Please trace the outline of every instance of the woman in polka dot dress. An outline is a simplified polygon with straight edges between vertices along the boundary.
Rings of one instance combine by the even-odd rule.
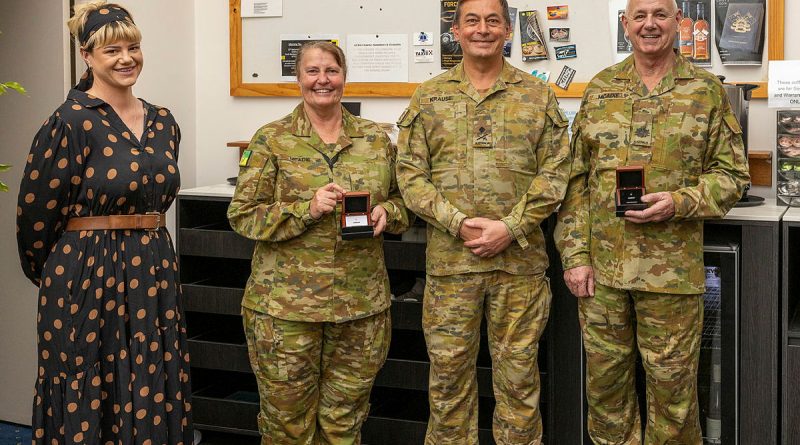
[[[124,444],[192,444],[189,368],[185,326],[182,316],[176,259],[170,237],[163,225],[163,216],[179,190],[177,163],[179,128],[168,110],[136,98],[131,91],[142,69],[141,34],[127,11],[115,4],[96,2],[77,6],[68,26],[81,45],[81,54],[89,68],[79,84],[69,92],[67,99],[45,122],[33,142],[21,186],[17,215],[18,246],[24,273],[40,288],[38,311],[38,371],[33,409],[33,444]]]

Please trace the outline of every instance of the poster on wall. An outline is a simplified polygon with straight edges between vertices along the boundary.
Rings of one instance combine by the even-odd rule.
[[[455,12],[458,0],[441,0],[440,23],[441,68],[447,70],[457,65],[461,60],[463,56],[461,47],[455,37],[453,30]]]
[[[335,44],[339,47],[339,36],[334,34],[282,34],[280,36],[281,46],[281,81],[296,81],[296,57],[299,50],[302,45],[308,42],[315,41],[327,41]]]
[[[519,15],[522,61],[525,62],[548,59],[548,51],[546,41],[540,27],[536,10],[520,11]]]
[[[347,36],[348,80],[355,82],[408,82],[408,34],[352,34]]]
[[[516,25],[517,13],[517,8],[509,7],[510,25],[511,30],[504,44],[503,53],[505,57],[510,57],[511,55],[512,44],[513,42],[514,29]]]
[[[714,31],[711,25],[713,4],[711,0],[696,0],[690,1],[685,0],[677,2],[683,16],[678,27],[678,34],[675,41],[675,48],[685,57],[698,66],[711,67],[711,55],[714,39]]]
[[[627,0],[609,0],[609,29],[610,31],[612,51],[614,55],[614,63],[619,63],[629,56],[632,51],[632,45],[625,32],[622,22],[622,18],[624,14]]]
[[[762,65],[765,27],[764,23],[766,12],[765,0],[716,0],[716,41],[722,63],[728,65]]]

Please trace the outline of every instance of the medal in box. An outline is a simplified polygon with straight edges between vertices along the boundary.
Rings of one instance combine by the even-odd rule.
[[[348,240],[373,237],[374,231],[370,211],[370,192],[356,191],[345,193],[342,198],[341,231],[341,236],[343,240]]]
[[[641,198],[645,193],[645,183],[644,170],[642,166],[625,166],[616,169],[616,217],[623,217],[627,210],[643,210],[647,208],[647,204],[642,202]]]

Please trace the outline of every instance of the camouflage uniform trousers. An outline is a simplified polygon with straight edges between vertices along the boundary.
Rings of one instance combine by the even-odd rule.
[[[697,396],[697,375],[703,315],[703,295],[680,295],[621,290],[597,284],[594,297],[578,299],[580,320],[587,359],[587,396],[589,408],[588,429],[594,444],[641,445],[641,421],[635,387],[635,358],[634,347],[637,342],[646,375],[647,423],[644,443],[648,445],[674,444],[687,445],[702,445]]]
[[[476,362],[479,348],[481,317],[485,313],[489,343],[493,366],[493,387],[496,403],[493,421],[493,433],[497,445],[517,445],[540,444],[542,437],[542,420],[539,408],[540,394],[540,380],[537,360],[539,340],[547,322],[551,301],[549,282],[544,275],[514,275],[499,271],[427,277],[423,306],[423,326],[431,365],[429,379],[430,416],[425,441],[425,445],[478,445],[478,397],[476,375]]]
[[[276,445],[281,444],[304,445],[328,444],[347,445],[360,443],[362,423],[368,415],[370,392],[375,378],[387,356],[391,332],[391,322],[388,310],[372,316],[340,323],[299,322],[279,319],[263,313],[244,308],[242,313],[251,365],[256,376],[261,400],[258,421],[262,445]]]

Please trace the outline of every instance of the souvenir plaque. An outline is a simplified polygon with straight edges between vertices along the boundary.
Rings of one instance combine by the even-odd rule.
[[[641,197],[645,194],[644,177],[644,170],[642,166],[625,166],[616,169],[616,217],[624,217],[627,210],[643,210],[647,208],[647,204],[641,201]]]
[[[343,240],[348,240],[373,237],[374,232],[370,212],[370,196],[369,192],[362,191],[346,192],[342,198],[341,231],[341,236]]]

